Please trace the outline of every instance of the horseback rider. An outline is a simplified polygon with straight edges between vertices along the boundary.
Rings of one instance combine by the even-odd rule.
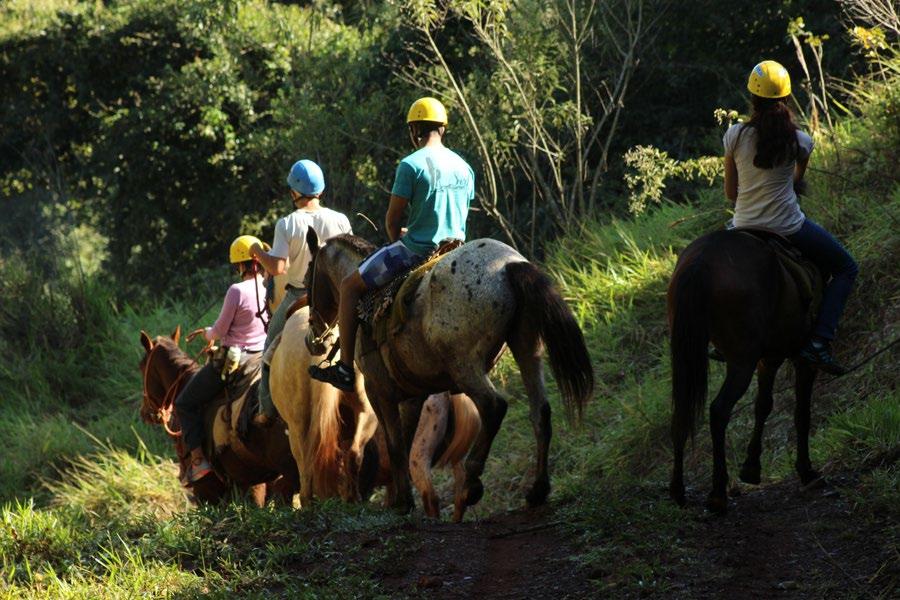
[[[266,251],[259,243],[251,247],[251,254],[272,275],[288,274],[285,297],[270,318],[264,348],[268,348],[283,330],[287,317],[287,312],[296,301],[306,295],[307,291],[304,287],[305,276],[312,256],[306,242],[307,231],[311,226],[322,241],[334,236],[352,232],[347,216],[334,210],[321,206],[320,197],[325,187],[324,175],[320,167],[311,160],[303,159],[293,165],[287,178],[295,211],[277,221],[271,250]],[[276,411],[272,401],[269,382],[269,365],[263,364],[262,376],[258,390],[259,412],[253,419],[258,424],[267,424],[274,416]]]
[[[390,243],[375,252],[362,262],[357,270],[343,280],[340,291],[339,322],[341,341],[341,356],[338,362],[326,368],[310,367],[312,378],[329,383],[344,391],[352,391],[354,387],[354,360],[357,323],[356,308],[358,301],[366,291],[384,286],[393,278],[421,262],[437,248],[438,242],[448,238],[465,239],[467,214],[474,195],[474,171],[460,156],[442,144],[448,122],[446,108],[436,98],[426,97],[415,100],[408,112],[407,121],[411,141],[415,151],[403,159],[398,166],[385,219],[386,230]],[[404,233],[401,227],[402,215],[408,209],[408,228]]]
[[[783,235],[819,268],[828,283],[824,289],[821,307],[810,338],[799,354],[800,358],[827,372],[838,375],[846,370],[833,359],[830,347],[841,315],[858,272],[857,264],[844,247],[826,230],[803,214],[798,202],[798,192],[803,191],[803,179],[814,145],[813,139],[796,125],[787,102],[791,92],[790,78],[785,68],[777,62],[768,60],[757,64],[750,73],[747,86],[752,97],[752,115],[749,122],[732,125],[724,135],[725,195],[735,204],[733,222],[735,227],[764,228]]]
[[[261,242],[255,236],[241,235],[231,245],[229,255],[231,263],[235,265],[242,280],[230,286],[226,294],[220,314],[214,324],[203,331],[205,337],[210,343],[217,339],[221,341],[221,348],[207,364],[195,373],[175,401],[175,406],[182,429],[185,446],[190,449],[191,461],[190,469],[185,473],[183,482],[186,486],[196,482],[211,472],[211,467],[202,450],[204,433],[203,420],[204,407],[223,391],[227,383],[235,381],[240,378],[252,376],[254,370],[258,368],[266,335],[262,315],[261,307],[265,300],[265,288],[262,270],[259,263],[250,256],[250,247]],[[237,369],[230,374],[226,373],[226,369]]]

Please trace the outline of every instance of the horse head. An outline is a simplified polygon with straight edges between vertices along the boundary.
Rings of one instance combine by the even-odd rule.
[[[140,342],[144,349],[144,355],[139,363],[143,381],[143,393],[140,414],[142,420],[147,423],[162,424],[167,427],[176,395],[187,381],[187,376],[196,370],[196,363],[177,347],[181,332],[179,325],[169,337],[157,336],[154,340],[143,329],[140,333]]]
[[[337,324],[340,289],[343,279],[352,272],[363,258],[373,251],[375,247],[362,238],[348,234],[344,234],[331,238],[322,245],[314,229],[308,228],[306,241],[312,257],[306,276],[305,286],[308,291],[308,304],[310,309],[309,328],[307,339],[307,347],[313,355],[323,354]]]

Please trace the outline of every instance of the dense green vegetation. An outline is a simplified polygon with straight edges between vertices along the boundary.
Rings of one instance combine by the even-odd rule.
[[[481,211],[471,218],[475,232],[505,238],[507,228],[522,251],[541,258],[582,322],[597,373],[598,392],[579,429],[569,428],[557,408],[552,449],[553,503],[581,543],[576,563],[586,565],[598,589],[626,594],[668,590],[697,520],[698,507],[677,510],[664,495],[668,464],[669,375],[664,290],[679,249],[728,218],[715,162],[722,130],[711,117],[715,107],[742,109],[742,82],[747,66],[764,54],[786,62],[795,77],[799,106],[809,118],[813,104],[787,32],[790,19],[806,15],[808,31],[825,34],[823,69],[840,80],[830,86],[831,128],[821,112],[804,211],[832,229],[858,258],[862,271],[842,328],[837,354],[853,364],[896,339],[900,300],[900,184],[900,69],[895,32],[866,22],[850,37],[831,2],[782,1],[764,17],[743,19],[749,3],[614,2],[590,14],[576,1],[577,28],[593,33],[583,41],[582,73],[565,54],[567,30],[559,19],[568,3],[449,2],[440,14],[389,2],[293,3],[17,0],[0,8],[0,89],[8,104],[0,120],[0,298],[0,440],[0,597],[262,596],[354,597],[386,593],[381,578],[417,549],[416,517],[398,517],[379,508],[327,502],[299,512],[284,508],[255,509],[240,501],[219,507],[190,508],[179,488],[166,437],[139,422],[138,330],[162,333],[211,320],[227,278],[220,265],[229,240],[241,230],[268,235],[274,218],[285,210],[283,173],[299,155],[313,156],[325,166],[330,204],[379,219],[396,160],[407,147],[401,116],[422,85],[443,96],[454,115],[451,143],[477,166]],[[814,397],[813,460],[828,474],[854,474],[841,492],[854,498],[854,511],[864,519],[889,516],[883,544],[900,545],[900,402],[896,346],[842,380],[820,382]],[[504,359],[495,376],[513,400],[484,477],[487,495],[469,519],[521,506],[534,448],[524,395],[512,362]],[[573,83],[595,90],[623,71],[616,44],[630,35],[608,19],[642,5],[644,28],[628,71],[632,83],[598,135],[608,142],[578,156],[578,139],[605,115],[601,96],[585,94],[580,108]],[[792,477],[791,394],[780,390],[765,446],[762,470],[769,483]],[[744,398],[730,429],[730,468],[741,461],[753,416]],[[709,440],[700,434],[688,459],[689,480],[701,490],[708,484]],[[897,588],[897,568],[872,573],[871,589],[881,594]],[[529,144],[539,135],[565,155],[529,154]],[[815,41],[799,33],[816,89]],[[638,144],[668,152],[638,151],[626,166],[625,152]],[[597,173],[598,195],[590,202],[590,184]],[[659,19],[685,24],[681,29],[659,26]],[[561,188],[540,186],[558,176]]]

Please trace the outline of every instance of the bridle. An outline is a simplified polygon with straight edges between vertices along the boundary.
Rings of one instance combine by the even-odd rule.
[[[143,378],[143,398],[144,404],[150,407],[155,413],[156,417],[170,436],[176,438],[181,436],[181,430],[174,431],[169,424],[173,417],[175,399],[185,383],[193,371],[187,368],[183,369],[167,389],[161,400],[154,399],[149,392],[149,372],[154,353],[162,345],[157,343],[148,353],[144,367]]]
[[[313,356],[324,354],[327,348],[327,344],[334,336],[334,331],[337,327],[339,314],[337,314],[331,323],[324,319],[314,304],[316,283],[317,279],[318,257],[318,251],[312,261],[310,267],[310,280],[308,296],[308,304],[310,312],[310,326],[305,341],[307,348]],[[315,335],[315,322],[323,323],[324,329],[321,334]]]

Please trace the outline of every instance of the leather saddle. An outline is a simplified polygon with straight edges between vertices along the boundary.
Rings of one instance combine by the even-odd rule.
[[[422,261],[399,274],[383,287],[368,291],[360,300],[357,306],[357,315],[365,325],[373,326],[387,314],[397,298],[401,296],[400,291],[415,273],[416,280],[429,271],[440,257],[461,246],[464,242],[457,239],[442,240],[434,251]]]
[[[731,230],[750,235],[765,242],[774,252],[781,267],[783,276],[794,283],[798,290],[801,301],[806,308],[805,319],[807,327],[812,327],[819,310],[825,283],[822,274],[816,265],[802,254],[786,237],[772,230],[761,228],[742,227]]]

